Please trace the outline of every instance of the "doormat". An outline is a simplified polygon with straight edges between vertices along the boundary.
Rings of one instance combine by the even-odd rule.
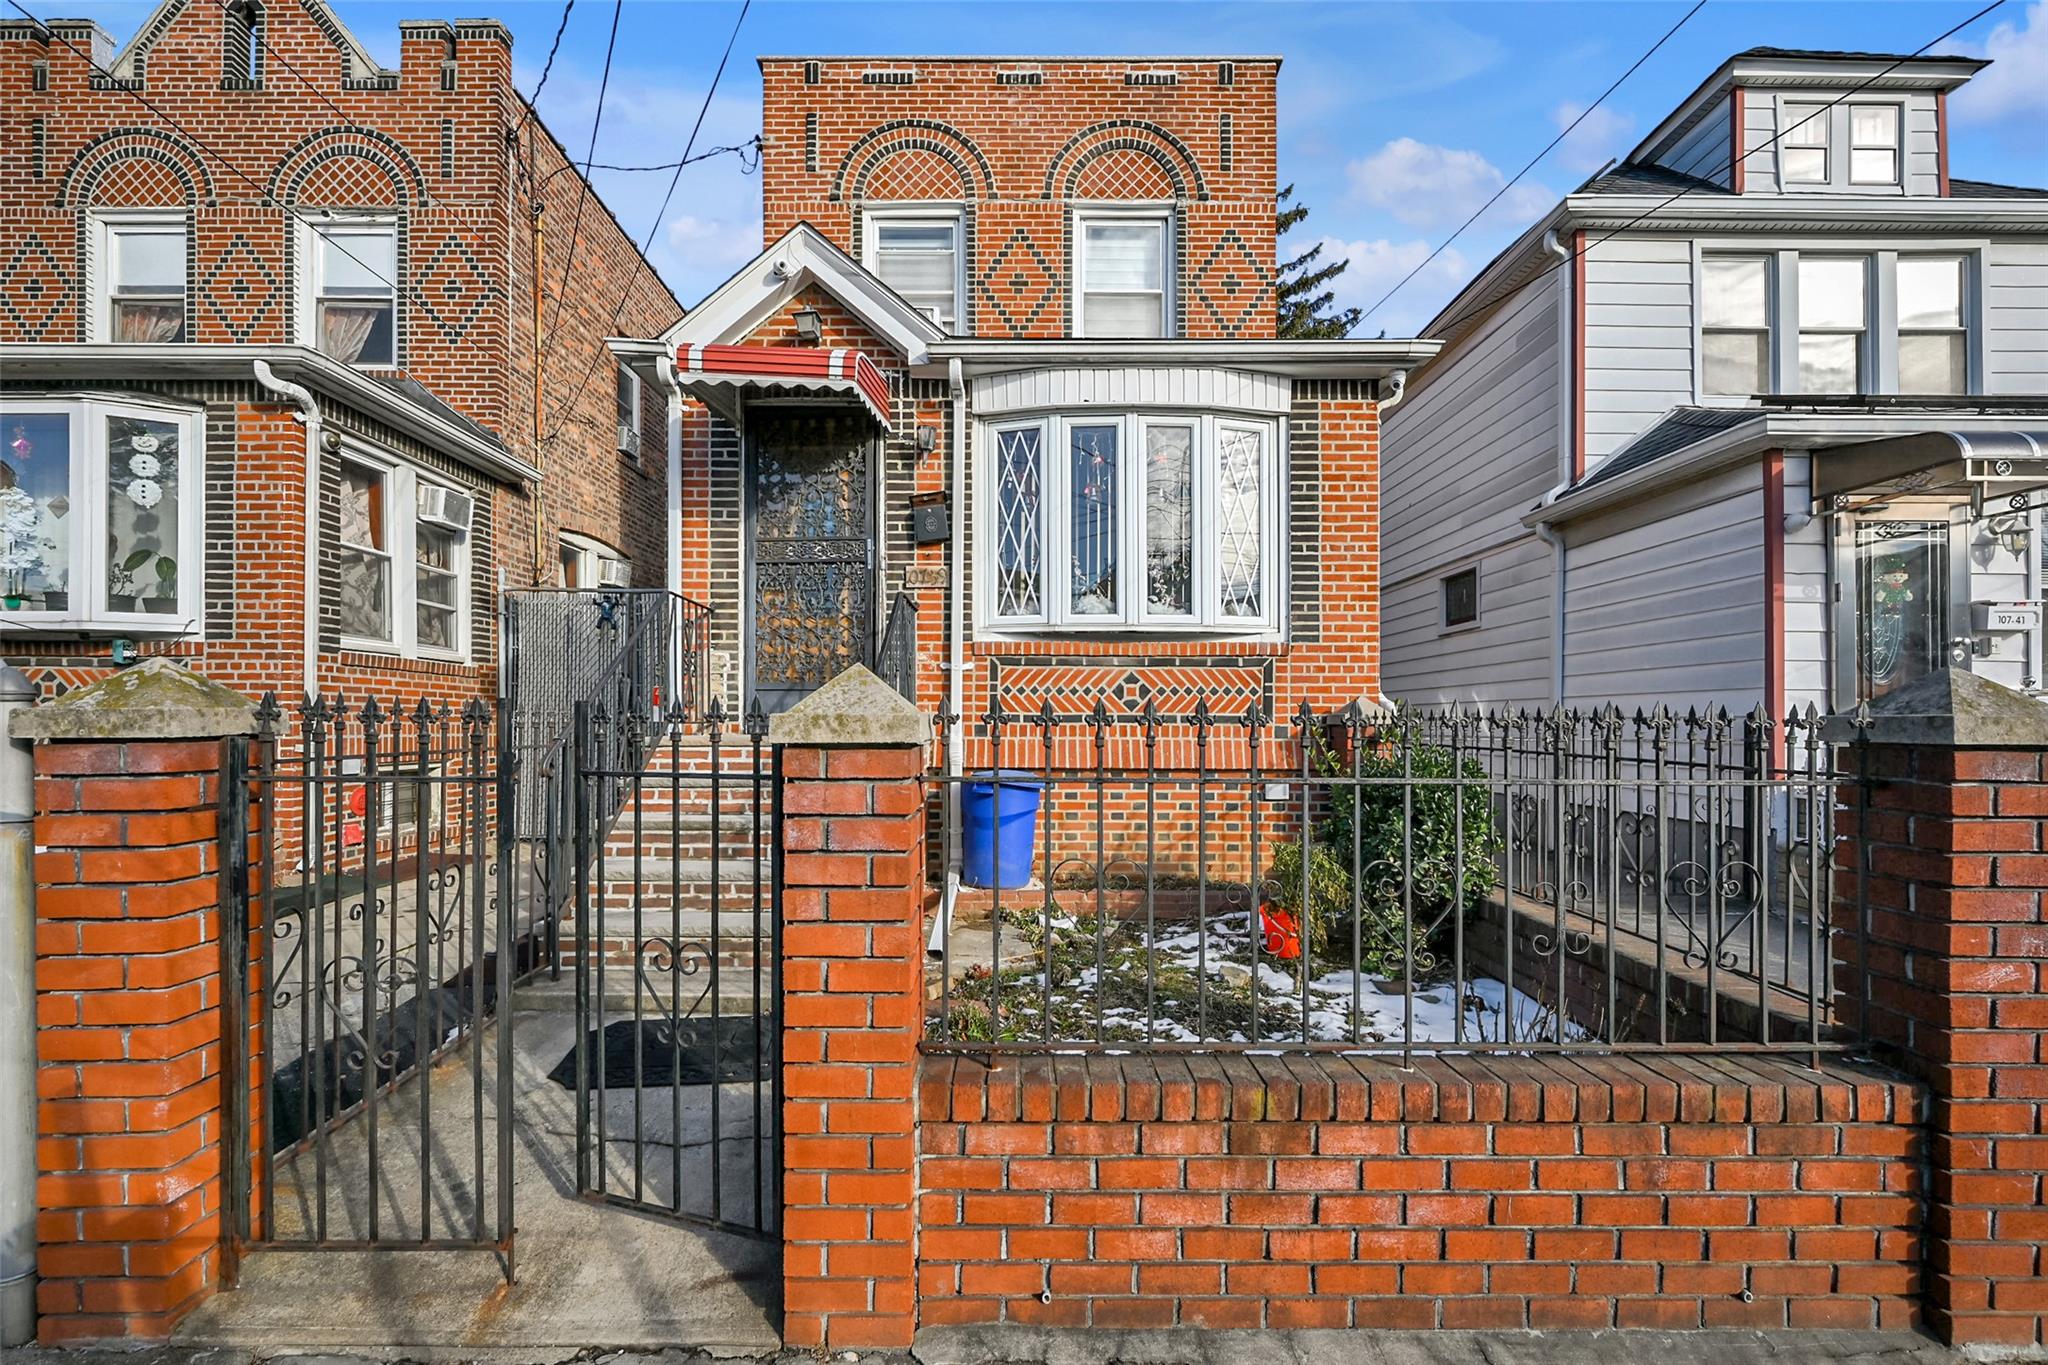
[[[720,1018],[692,1018],[672,1027],[664,1020],[646,1021],[618,1020],[585,1035],[586,1064],[596,1071],[601,1057],[601,1087],[607,1090],[632,1089],[637,1078],[643,1087],[707,1085],[717,1082],[746,1082],[770,1077],[778,1025],[772,1012],[757,1018],[751,1014]],[[575,1091],[577,1052],[573,1046],[547,1076],[564,1089]],[[635,1049],[636,1032],[639,1040],[638,1058]]]

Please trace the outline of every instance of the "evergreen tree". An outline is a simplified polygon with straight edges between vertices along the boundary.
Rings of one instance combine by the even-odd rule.
[[[1325,246],[1320,242],[1279,268],[1275,292],[1278,316],[1277,335],[1284,339],[1339,339],[1347,336],[1360,320],[1361,309],[1354,307],[1329,312],[1335,295],[1330,283],[1348,268],[1348,259],[1318,265]],[[1289,230],[1303,222],[1310,211],[1305,204],[1290,203],[1295,188],[1291,184],[1280,191],[1277,198],[1276,229],[1281,240]]]

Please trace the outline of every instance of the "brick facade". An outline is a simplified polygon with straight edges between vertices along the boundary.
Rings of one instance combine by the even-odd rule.
[[[664,582],[665,403],[654,385],[642,386],[639,451],[617,450],[614,367],[604,337],[656,334],[682,313],[622,227],[586,188],[513,85],[510,35],[495,21],[402,24],[398,66],[379,70],[321,4],[265,7],[247,76],[224,69],[224,6],[194,2],[169,6],[117,56],[109,36],[85,21],[0,23],[0,135],[19,152],[0,161],[0,343],[86,343],[95,276],[94,215],[104,210],[165,209],[180,213],[188,235],[185,321],[191,346],[313,345],[298,306],[305,222],[324,211],[376,211],[398,220],[397,364],[378,377],[412,381],[543,473],[538,487],[500,483],[389,433],[337,401],[322,416],[381,451],[456,478],[482,496],[473,526],[470,661],[454,667],[340,652],[331,626],[323,631],[323,681],[330,689],[486,696],[495,663],[495,585],[555,582],[558,533],[578,531],[625,553],[640,584]],[[109,374],[93,387],[203,404],[207,437],[208,610],[199,639],[143,642],[146,651],[179,653],[242,690],[297,689],[297,669],[278,666],[279,637],[297,638],[304,440],[291,409],[247,379],[205,384]],[[53,693],[104,670],[103,641],[8,647],[8,654]],[[543,345],[535,345],[534,289],[540,288]],[[544,249],[535,260],[535,211]]]

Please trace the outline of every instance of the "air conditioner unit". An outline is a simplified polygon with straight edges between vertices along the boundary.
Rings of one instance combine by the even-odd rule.
[[[620,422],[617,428],[617,448],[625,452],[638,453],[640,445],[640,432],[636,423]]]
[[[473,512],[473,500],[470,495],[444,486],[421,483],[417,491],[417,510],[420,521],[465,533],[469,528]]]
[[[625,588],[631,586],[631,565],[623,560],[605,557],[599,559],[598,572],[599,585],[604,587]]]

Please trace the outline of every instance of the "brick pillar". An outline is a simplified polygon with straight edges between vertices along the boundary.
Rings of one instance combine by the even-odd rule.
[[[866,669],[856,666],[769,724],[782,775],[779,837],[782,851],[780,994],[783,1140],[784,1340],[790,1347],[899,1348],[910,1346],[915,1326],[915,1079],[923,1016],[924,774],[929,722],[909,703]]]
[[[1928,1301],[1930,1321],[1951,1344],[2040,1345],[2048,1336],[2048,973],[2048,706],[1967,673],[1945,671],[1882,699],[1864,717],[1833,717],[1829,737],[1849,742],[1841,751],[1844,771],[1861,779],[1844,785],[1834,892],[1838,997],[1845,1026],[1866,1028],[1876,1054],[1927,1079],[1933,1092]],[[1867,905],[1868,952],[1853,938],[1861,906]]]
[[[218,825],[225,737],[253,732],[253,704],[165,660],[153,660],[15,717],[13,736],[35,743],[36,951],[38,1117],[38,1336],[44,1342],[117,1337],[160,1337],[219,1285],[223,1221],[221,850]]]

